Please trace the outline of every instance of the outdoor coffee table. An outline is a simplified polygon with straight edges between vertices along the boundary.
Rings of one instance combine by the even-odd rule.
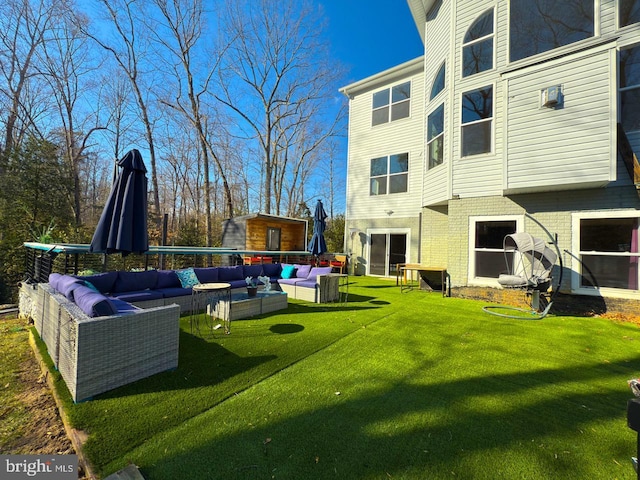
[[[193,334],[194,325],[199,335],[200,329],[199,323],[201,311],[205,310],[205,319],[211,315],[211,322],[210,327],[213,332],[213,317],[222,319],[225,334],[229,334],[231,317],[229,309],[231,298],[231,285],[228,283],[205,283],[192,286],[192,303],[190,321],[191,331]],[[225,304],[227,308],[221,309],[220,304]]]
[[[222,300],[215,305],[213,311],[213,317],[218,316],[218,309],[221,313],[228,312],[230,320],[239,320],[262,314],[269,313],[280,310],[286,309],[288,305],[288,297],[285,292],[277,291],[264,291],[258,291],[254,297],[249,297],[247,293],[234,293],[230,296],[230,300]]]

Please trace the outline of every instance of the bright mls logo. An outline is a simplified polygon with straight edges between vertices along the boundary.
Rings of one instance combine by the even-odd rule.
[[[64,480],[76,480],[78,477],[78,460],[76,455],[0,455],[0,479],[4,480],[23,479]]]

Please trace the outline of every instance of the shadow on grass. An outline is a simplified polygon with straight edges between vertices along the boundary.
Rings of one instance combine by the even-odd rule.
[[[258,405],[256,413],[220,410],[226,421],[246,428],[228,428],[217,437],[202,425],[217,415],[202,417],[193,427],[195,431],[206,432],[206,437],[172,449],[184,431],[175,432],[163,441],[169,449],[142,466],[143,475],[151,479],[172,479],[187,471],[193,479],[223,479],[268,478],[277,470],[279,478],[441,478],[453,476],[465,478],[603,478],[603,471],[594,472],[593,468],[611,472],[610,478],[624,477],[630,466],[578,461],[585,454],[596,454],[583,433],[602,421],[620,421],[629,395],[620,389],[585,392],[561,389],[563,383],[604,379],[614,370],[629,369],[630,362],[622,361],[603,367],[585,368],[543,369],[522,374],[506,374],[447,381],[425,385],[415,384],[408,376],[387,388],[350,398],[350,391],[343,391],[328,405],[286,418],[262,418],[263,411]],[[568,432],[575,432],[571,445],[549,445],[546,439],[554,436],[560,440]],[[558,390],[546,395],[535,394],[551,385],[559,385]],[[477,477],[469,473],[474,468],[489,469]],[[621,446],[616,444],[608,447],[617,453]],[[640,358],[631,361],[640,367]],[[525,391],[531,394],[522,402]],[[490,398],[496,398],[495,403],[486,403]],[[521,400],[510,404],[514,396]],[[219,456],[210,452],[225,452]],[[431,368],[425,363],[424,370]]]
[[[305,329],[303,325],[295,324],[275,324],[270,327],[269,330],[274,333],[279,334],[290,334],[300,332]]]
[[[274,355],[252,356],[242,357],[228,350],[214,340],[221,338],[220,334],[210,341],[180,330],[180,347],[178,365],[177,369],[160,373],[105,393],[96,398],[106,399],[123,397],[145,393],[190,389],[198,387],[215,385],[252,369],[263,363],[268,362],[278,357]]]

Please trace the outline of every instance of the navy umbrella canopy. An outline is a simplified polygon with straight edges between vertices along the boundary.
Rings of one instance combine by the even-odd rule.
[[[89,250],[95,253],[121,253],[125,255],[129,253],[145,253],[148,249],[147,210],[147,184],[146,169],[139,150],[133,149],[126,154],[118,161],[118,165],[121,169],[116,179],[95,231]]]
[[[317,202],[313,219],[314,219],[313,235],[308,245],[307,250],[308,251],[317,257],[327,251],[326,242],[324,237],[324,233],[326,226],[325,220],[326,222],[327,215],[323,207],[321,200]]]

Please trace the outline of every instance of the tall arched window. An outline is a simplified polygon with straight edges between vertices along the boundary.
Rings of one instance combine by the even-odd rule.
[[[493,68],[494,32],[494,12],[492,8],[477,18],[466,32],[463,45],[463,77],[472,75]]]
[[[445,78],[446,72],[445,63],[443,63],[437,73],[433,83],[430,95],[430,100],[437,96],[445,87]]]

